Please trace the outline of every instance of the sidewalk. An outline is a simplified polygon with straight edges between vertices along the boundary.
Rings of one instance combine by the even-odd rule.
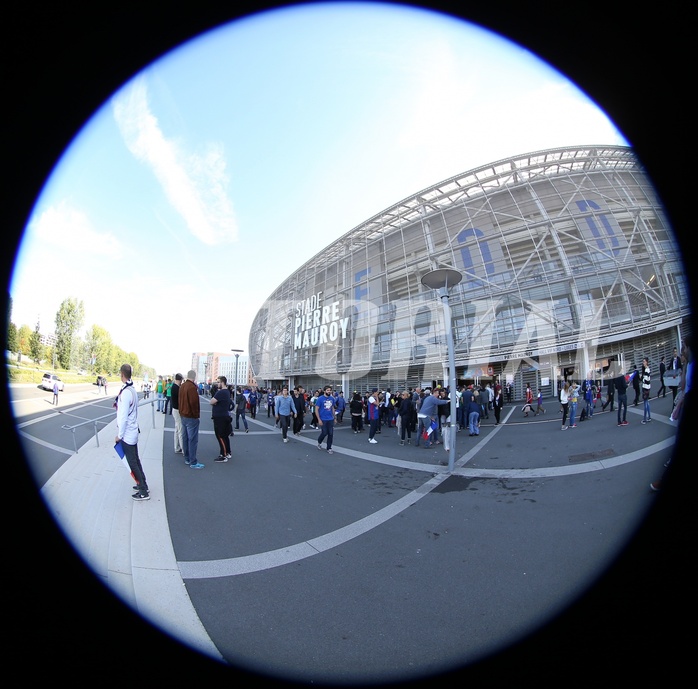
[[[221,657],[201,624],[188,596],[174,556],[164,496],[162,457],[164,418],[160,413],[151,414],[147,401],[139,410],[139,454],[151,491],[151,500],[140,505],[131,499],[133,479],[113,449],[116,426],[115,419],[99,432],[99,447],[93,438],[72,455],[43,487],[42,495],[57,520],[96,575],[128,605],[168,633],[174,633],[187,644],[207,655],[217,659]]]

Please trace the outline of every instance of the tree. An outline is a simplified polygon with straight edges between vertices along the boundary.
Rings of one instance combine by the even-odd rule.
[[[7,338],[6,349],[11,352],[16,353],[19,351],[19,340],[17,328],[14,323],[10,322],[8,325]]]
[[[64,369],[71,369],[75,356],[73,345],[76,333],[80,330],[84,322],[84,303],[74,298],[68,298],[63,300],[56,315],[56,343],[55,348],[59,364]]]
[[[22,325],[18,331],[18,353],[27,356],[29,356],[31,352],[31,339],[33,334],[31,328],[27,325]]]
[[[100,373],[108,373],[111,371],[113,354],[112,353],[113,345],[111,337],[108,331],[97,325],[93,325],[87,333],[86,340],[86,345],[91,357],[94,362],[94,370]]]
[[[41,342],[40,325],[38,320],[34,331],[30,337],[29,349],[30,349],[29,353],[34,362],[38,364],[43,360],[43,346]]]

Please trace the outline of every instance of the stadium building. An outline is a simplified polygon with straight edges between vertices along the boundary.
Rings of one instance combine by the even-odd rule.
[[[352,229],[297,270],[273,291],[255,318],[249,341],[250,359],[260,385],[302,384],[309,389],[328,383],[346,391],[386,388],[394,390],[442,383],[449,378],[443,308],[436,292],[422,285],[421,278],[433,269],[448,268],[461,272],[463,281],[449,291],[457,383],[511,382],[518,399],[528,383],[549,397],[565,379],[583,379],[589,371],[602,382],[610,370],[632,370],[647,354],[656,380],[660,356],[670,357],[690,327],[688,286],[679,248],[660,201],[648,177],[630,148],[619,146],[588,146],[550,149],[501,160],[440,182],[403,200]]]

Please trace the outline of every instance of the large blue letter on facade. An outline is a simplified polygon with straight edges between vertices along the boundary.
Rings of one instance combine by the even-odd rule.
[[[485,273],[488,277],[493,274],[495,270],[494,264],[487,240],[483,239],[485,234],[480,230],[476,228],[463,229],[457,236],[457,241],[462,244],[466,242],[470,237],[475,237],[482,256],[485,269]],[[466,247],[461,247],[461,255],[466,276],[471,276],[475,271],[473,258],[470,249]],[[471,287],[478,285],[481,281],[471,277],[466,281],[464,281],[464,285]]]

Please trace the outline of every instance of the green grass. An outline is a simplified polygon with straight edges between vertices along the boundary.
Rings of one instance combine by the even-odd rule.
[[[65,384],[77,384],[91,383],[95,382],[97,374],[78,375],[76,371],[69,371],[40,366],[30,362],[18,364],[14,362],[7,362],[6,368],[9,383],[34,383],[37,385],[41,382],[44,372],[56,373]],[[107,376],[107,381],[115,383],[120,382],[120,378],[113,376]]]

